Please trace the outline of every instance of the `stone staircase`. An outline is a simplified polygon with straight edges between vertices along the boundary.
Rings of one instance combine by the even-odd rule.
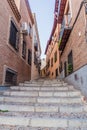
[[[0,93],[0,130],[87,130],[87,106],[86,102],[83,101],[83,97],[80,92],[80,91],[74,89],[73,86],[69,85],[66,83],[62,81],[58,80],[48,80],[40,79],[36,81],[27,82],[27,81],[24,83],[20,83],[19,86],[13,86],[5,90],[1,90]]]

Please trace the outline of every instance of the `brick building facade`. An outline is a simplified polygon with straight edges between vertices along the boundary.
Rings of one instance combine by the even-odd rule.
[[[60,7],[58,19],[59,24],[61,24],[59,40],[59,49],[61,53],[60,54],[60,68],[61,68],[60,72],[60,76],[61,78],[65,78],[65,80],[72,84],[78,89],[79,89],[87,96],[87,60],[87,50],[86,52],[87,44],[87,8],[87,4],[86,6],[87,1],[79,0],[65,0],[65,2],[61,0],[60,4],[59,5]],[[61,10],[62,6],[63,4],[63,10]]]
[[[54,13],[55,11],[54,17],[54,21],[52,31],[46,47],[45,53],[46,55],[46,73],[47,77],[51,78],[52,79],[58,77],[59,73],[59,57],[58,42],[59,30],[59,26],[60,26],[57,22],[56,14],[58,10],[58,6],[56,6],[57,3],[55,2],[55,8]]]
[[[15,84],[20,83],[18,82],[23,82],[26,80],[30,80],[31,78],[31,72],[32,54],[32,31],[33,31],[32,29],[34,22],[31,10],[29,5],[28,0],[4,0],[2,1],[4,2],[0,1],[0,84],[4,85]]]

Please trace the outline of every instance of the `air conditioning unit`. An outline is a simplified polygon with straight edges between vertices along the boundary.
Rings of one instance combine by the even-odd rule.
[[[23,22],[22,25],[22,33],[25,33],[23,34],[28,35],[29,31],[28,30],[28,24],[25,22]]]
[[[36,53],[37,58],[41,57],[40,56],[40,52],[39,51],[37,52]]]
[[[31,38],[32,36],[32,28],[30,24],[28,27],[28,33]]]

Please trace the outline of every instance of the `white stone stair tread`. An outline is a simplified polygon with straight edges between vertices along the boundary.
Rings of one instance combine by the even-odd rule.
[[[39,97],[37,96],[44,97],[68,97],[81,96],[81,93],[78,91],[72,91],[74,92],[70,91],[58,91],[60,92],[52,91],[44,91],[46,92],[40,91],[28,91],[30,92],[26,91],[5,91],[4,90],[3,95],[17,96],[26,96]]]
[[[83,112],[87,112],[87,105],[64,105],[66,106],[62,105],[59,106],[55,105],[48,105],[44,104],[46,105],[40,105],[42,106],[38,105],[34,104],[36,105],[27,105],[29,104],[25,105],[21,104],[22,105],[13,104],[15,105],[11,104],[0,104],[0,110],[16,111],[20,112],[18,111],[22,112],[20,111],[34,112],[58,112],[56,113],[60,112],[64,112],[69,113],[73,112],[76,113]]]
[[[17,126],[11,126],[3,125],[5,126],[0,126],[0,130],[87,130],[87,128],[86,127],[74,128],[76,127],[68,128],[55,128],[51,127],[53,128],[45,127],[31,127]]]
[[[11,90],[27,90],[25,91],[29,90],[27,91],[32,90],[37,90],[37,91],[41,90],[46,91],[46,90],[51,91],[55,90],[56,91],[69,91],[67,90],[78,91],[73,88],[69,87],[44,87],[46,86],[40,87],[33,87],[35,86],[31,87],[30,86],[28,87],[23,87],[19,86],[21,87],[12,86],[11,88],[10,86]]]
[[[34,118],[24,117],[19,116],[21,117],[14,117],[4,116],[0,116],[0,125],[14,125],[12,126],[17,125],[21,126],[19,125],[34,127],[56,127],[54,128],[59,127],[63,128],[70,127],[78,127],[76,128],[80,127],[84,127],[82,126],[87,127],[87,118],[83,119],[78,119],[80,118],[74,119],[76,118],[72,119],[67,118],[69,119],[54,118],[36,118],[32,117]]]

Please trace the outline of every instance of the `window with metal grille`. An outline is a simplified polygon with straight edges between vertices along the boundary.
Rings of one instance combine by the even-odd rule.
[[[72,51],[71,51],[68,56],[68,74],[71,74],[73,71],[73,56]]]
[[[54,62],[58,61],[57,60],[57,50],[54,54]]]
[[[19,36],[17,28],[12,20],[11,19],[10,31],[9,42],[12,47],[16,50],[18,50]]]
[[[10,85],[16,85],[17,83],[17,72],[14,71],[8,68],[6,71],[5,80],[5,84]]]
[[[31,51],[32,50],[28,49],[28,64],[31,65],[32,55]]]
[[[26,58],[26,43],[27,42],[23,41],[22,52],[22,56],[25,60]]]
[[[36,53],[34,51],[34,64],[37,65],[38,61],[37,60]]]

